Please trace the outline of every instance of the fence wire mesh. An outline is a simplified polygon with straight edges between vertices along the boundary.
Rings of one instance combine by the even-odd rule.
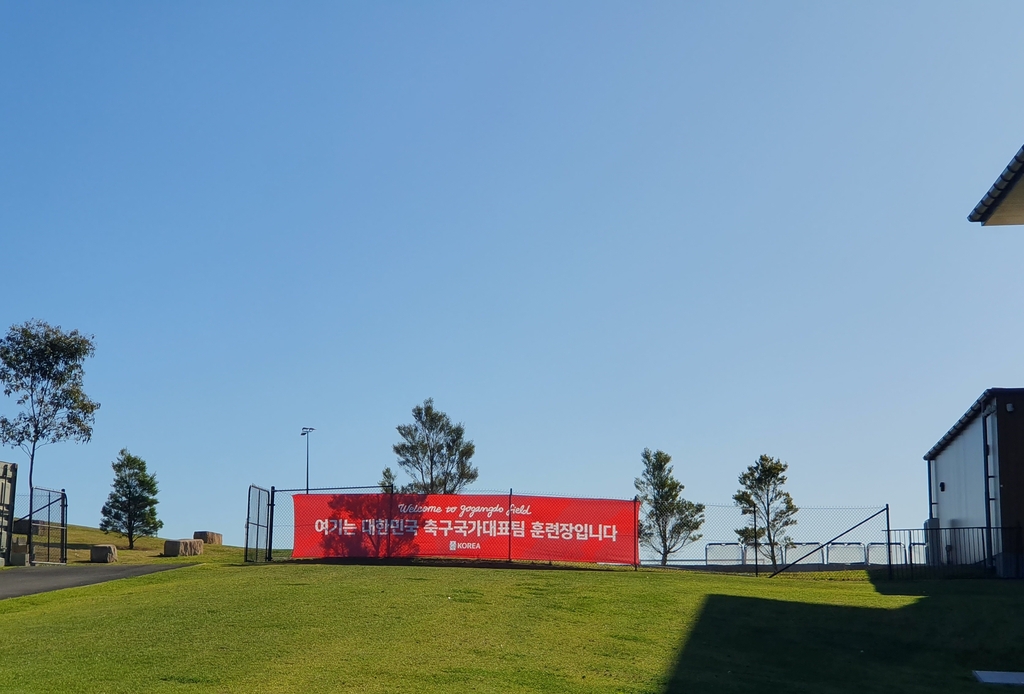
[[[307,489],[278,489],[272,486],[270,496],[266,560],[270,561],[291,559],[295,526],[293,496],[307,494]],[[362,486],[346,486],[309,488],[308,494],[381,494],[380,485],[364,485]]]
[[[258,562],[267,560],[268,538],[270,523],[270,491],[251,484],[249,491],[247,517],[245,533],[244,557],[246,562]]]
[[[796,522],[768,538],[761,515],[744,513],[734,504],[707,504],[701,509],[700,524],[681,545],[663,554],[655,543],[641,542],[631,562],[618,559],[614,563],[788,576],[809,572],[847,576],[853,571],[899,579],[990,576],[1024,579],[1024,533],[1021,528],[956,528],[890,529],[888,506],[826,507],[802,506],[793,517]],[[504,490],[469,490],[459,496],[469,514],[466,519],[434,525],[410,518],[401,505],[412,503],[418,496],[383,492],[378,485],[345,486],[304,489],[266,489],[253,485],[249,490],[245,553],[246,561],[290,560],[295,536],[294,496],[308,494],[345,495],[346,512],[354,512],[351,530],[364,538],[360,551],[370,557],[438,556],[442,554],[418,553],[415,537],[423,531],[461,548],[464,540],[491,538],[490,547],[469,558],[593,563],[585,558],[574,559],[564,548],[524,556],[516,548],[515,539],[580,540],[605,538],[605,528],[581,516],[570,523],[546,523],[528,520],[529,499],[587,499],[583,497]],[[60,527],[66,543],[66,509],[58,522],[53,490],[38,489],[35,508],[47,510],[35,522],[43,555],[38,561],[51,559],[60,543]],[[317,522],[326,535],[333,526],[328,514]],[[19,495],[18,518],[26,514],[28,499]],[[507,550],[497,551],[493,542],[496,537],[507,538]],[[518,503],[525,506],[521,522],[512,516]],[[339,537],[348,532],[349,526],[336,519]],[[494,513],[491,503],[500,497],[503,513]],[[471,510],[481,506],[482,515],[477,519]],[[641,518],[648,510],[639,504]],[[636,529],[630,528],[629,543]]]
[[[769,574],[793,564],[791,570],[839,571],[887,563],[884,554],[879,552],[878,543],[884,546],[886,528],[885,507],[801,507],[794,517],[796,523],[782,530],[770,543],[763,531],[764,519],[761,515],[746,514],[736,505],[706,504],[703,511],[703,521],[684,546],[666,556],[647,543],[641,545],[641,563],[650,566],[660,565],[717,571],[764,572]],[[760,524],[757,542],[752,542],[756,523]]]
[[[312,528],[321,538],[317,541],[316,556],[407,557],[415,556],[508,561],[521,560],[547,562],[637,564],[635,506],[634,500],[614,500],[628,505],[629,513],[616,524],[601,518],[598,508],[603,500],[539,494],[527,495],[509,490],[474,490],[458,495],[458,504],[446,510],[447,518],[418,517],[422,514],[409,509],[427,498],[421,495],[385,492],[375,486],[310,488],[309,495],[344,495],[337,508],[331,499],[299,500],[317,507],[315,528],[303,524],[302,532],[307,536]],[[295,549],[295,498],[306,496],[306,490],[270,488],[269,517],[265,558],[256,550],[246,553],[248,561],[278,560],[315,556]],[[562,516],[557,522],[541,522],[530,507],[549,500],[572,499],[576,501],[572,518]],[[262,547],[259,535],[260,492],[258,487],[250,487],[247,546]]]
[[[729,504],[704,504],[699,527],[690,534],[686,542],[667,553],[660,552],[657,543],[641,542],[632,564],[775,575],[793,575],[802,572],[837,574],[866,570],[897,579],[988,576],[1024,578],[1024,539],[1021,528],[961,528],[889,529],[887,506],[801,507],[794,517],[795,522],[770,539],[764,532],[764,519]],[[604,527],[580,516],[571,523],[546,523],[528,520],[530,499],[584,498],[505,490],[472,490],[459,495],[465,500],[466,520],[443,521],[437,526],[410,519],[401,507],[418,497],[396,493],[384,494],[378,485],[309,488],[309,494],[346,495],[348,512],[355,507],[359,532],[366,539],[361,550],[371,557],[418,556],[415,537],[422,531],[461,547],[474,538],[507,538],[507,550],[497,551],[493,542],[475,557],[485,559],[587,562],[582,556],[576,559],[564,548],[522,556],[516,548],[516,538],[558,540],[615,539]],[[254,485],[249,488],[245,557],[248,562],[291,559],[295,533],[294,496],[307,494],[307,489],[264,489]],[[66,496],[53,490],[35,490],[37,561],[62,561],[56,555],[66,543]],[[502,513],[494,514],[493,506],[481,507],[485,497],[503,500]],[[28,497],[18,496],[18,519],[27,516]],[[320,523],[326,533],[331,524],[326,516]],[[524,512],[520,522],[512,516],[517,508]],[[27,520],[22,520],[15,530],[25,532]],[[339,537],[348,526],[338,521]],[[473,510],[487,516],[476,519]]]
[[[67,497],[64,491],[37,487],[29,494],[16,494],[15,511],[15,520],[13,526],[12,554],[27,554],[26,562],[37,563],[67,563]]]

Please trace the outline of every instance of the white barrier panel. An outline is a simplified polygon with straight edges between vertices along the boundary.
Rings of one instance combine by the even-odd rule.
[[[888,551],[886,543],[869,543],[867,546],[867,563],[874,565],[888,565],[891,556],[892,564],[906,564],[906,554],[903,545],[899,543],[890,543]]]
[[[864,564],[866,559],[865,546],[860,543],[834,543],[827,546],[827,564]]]
[[[799,565],[825,564],[825,552],[823,547],[818,543],[795,543],[786,552],[788,560],[794,562],[799,561]],[[810,555],[802,559],[805,555]]]
[[[738,565],[742,563],[742,557],[739,543],[708,543],[705,548],[705,559],[707,565]]]
[[[764,545],[758,544],[758,555],[757,564],[760,566],[771,566],[772,564],[770,548]],[[753,546],[744,546],[743,563],[750,566],[755,566],[755,554]],[[779,566],[785,565],[785,554],[782,547],[776,547],[776,560]]]

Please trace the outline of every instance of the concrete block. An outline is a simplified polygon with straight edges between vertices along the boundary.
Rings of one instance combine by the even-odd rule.
[[[90,548],[90,562],[95,563],[111,563],[116,562],[118,558],[116,545],[108,544],[102,545],[95,545]]]
[[[165,541],[163,555],[169,557],[202,555],[203,549],[203,541],[198,539],[182,539],[180,540],[169,540]]]

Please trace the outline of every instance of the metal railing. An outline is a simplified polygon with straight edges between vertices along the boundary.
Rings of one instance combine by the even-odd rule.
[[[902,548],[899,555],[894,554],[891,566],[894,577],[907,579],[939,577],[979,577],[1024,578],[1024,548],[1022,544],[1022,529],[1018,527],[958,527],[952,528],[902,529],[891,530],[889,536],[893,546]]]

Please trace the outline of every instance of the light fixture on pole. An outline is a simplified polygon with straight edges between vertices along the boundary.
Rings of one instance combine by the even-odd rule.
[[[315,431],[315,429],[311,427],[303,427],[300,435],[306,438],[306,494],[309,494],[309,433]]]

